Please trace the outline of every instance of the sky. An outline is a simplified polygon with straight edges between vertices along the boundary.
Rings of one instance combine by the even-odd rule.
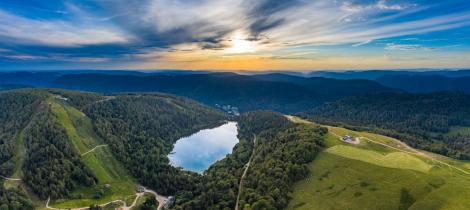
[[[470,1],[464,0],[174,0],[0,0],[0,70],[108,69],[148,70],[159,69],[213,70],[297,70],[402,69],[426,68],[433,69],[449,68],[453,69],[470,68]]]

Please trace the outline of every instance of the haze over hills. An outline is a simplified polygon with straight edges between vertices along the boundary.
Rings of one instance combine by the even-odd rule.
[[[109,73],[74,73],[68,74],[64,72],[56,73],[51,72],[47,73],[9,73],[0,81],[7,84],[12,83],[35,86],[60,88],[111,93],[112,92],[163,92],[181,95],[195,99],[211,106],[220,105],[229,105],[237,107],[242,111],[261,109],[269,109],[292,113],[302,111],[326,102],[330,102],[344,97],[358,95],[388,91],[393,91],[392,89],[382,86],[373,81],[361,80],[348,81],[323,78],[303,78],[285,75],[277,73],[278,78],[273,78],[277,74],[269,75],[242,75],[231,73],[197,73],[191,72],[174,74],[173,72],[144,74],[140,73],[124,75]],[[48,78],[38,83],[37,78]]]

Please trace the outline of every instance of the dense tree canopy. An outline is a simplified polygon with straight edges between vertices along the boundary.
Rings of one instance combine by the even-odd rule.
[[[176,205],[173,209],[200,210],[227,210],[234,209],[236,203],[240,182],[245,166],[253,155],[253,160],[243,185],[240,207],[242,209],[282,209],[286,207],[288,199],[287,195],[293,182],[304,177],[308,173],[305,164],[313,160],[321,145],[321,136],[326,133],[326,129],[313,126],[296,125],[287,120],[284,116],[273,112],[259,111],[244,114],[238,119],[240,141],[234,148],[232,153],[213,165],[204,173],[203,180],[196,191],[188,191],[179,194]],[[256,143],[254,140],[256,135]]]
[[[121,95],[113,99],[91,104],[84,109],[85,113],[93,119],[97,131],[109,144],[117,158],[124,163],[131,172],[142,184],[159,190],[159,193],[172,194],[181,189],[192,189],[198,182],[195,178],[196,174],[183,172],[171,166],[167,156],[171,151],[175,142],[180,138],[191,134],[203,128],[215,126],[223,122],[226,118],[223,114],[201,105],[193,101],[173,96],[160,94],[136,95]]]
[[[93,174],[80,160],[80,156],[71,143],[71,141],[67,135],[65,130],[56,120],[47,104],[43,103],[40,108],[42,111],[35,116],[26,130],[25,134],[26,146],[28,155],[23,166],[24,180],[40,198],[46,199],[50,196],[52,199],[65,197],[79,184],[87,186],[92,185],[97,181]]]
[[[322,123],[348,126],[352,128],[370,130],[401,139],[412,146],[454,157],[464,159],[470,159],[470,136],[465,135],[453,136],[449,136],[445,135],[452,126],[470,126],[470,96],[462,93],[441,92],[443,93],[421,94],[393,93],[386,93],[360,97],[355,97],[343,100],[323,106],[302,114],[303,116]]]
[[[33,203],[29,200],[27,196],[22,191],[14,189],[4,189],[3,187],[3,183],[4,182],[0,181],[0,210],[29,210],[34,209]]]
[[[14,163],[12,159],[14,155],[17,144],[16,140],[21,132],[29,121],[37,106],[40,99],[45,96],[41,93],[31,94],[33,90],[23,90],[19,91],[0,92],[0,105],[1,109],[0,114],[0,175],[9,176],[13,171]]]

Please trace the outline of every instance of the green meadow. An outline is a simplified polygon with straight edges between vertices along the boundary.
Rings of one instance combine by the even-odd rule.
[[[110,149],[100,137],[94,132],[91,121],[85,114],[61,101],[54,99],[49,100],[53,111],[61,125],[63,125],[74,146],[82,156],[82,160],[88,168],[90,168],[98,180],[97,186],[89,187],[82,186],[70,194],[71,199],[57,200],[52,202],[51,206],[57,208],[72,208],[88,206],[91,204],[101,204],[116,200],[120,200],[128,202],[132,202],[135,197],[135,193],[136,183],[126,170],[114,157]],[[97,148],[91,152],[96,146]],[[95,195],[100,194],[100,196]]]
[[[369,209],[394,210],[401,209],[420,210],[449,209],[456,210],[470,209],[470,168],[468,163],[413,149],[395,139],[375,134],[363,132],[358,132],[336,127],[329,127],[330,133],[325,138],[326,147],[313,162],[309,164],[310,175],[305,179],[295,184],[288,208],[290,210],[365,210]],[[354,145],[342,142],[337,135],[341,136],[347,134],[356,137],[362,137],[360,145]]]

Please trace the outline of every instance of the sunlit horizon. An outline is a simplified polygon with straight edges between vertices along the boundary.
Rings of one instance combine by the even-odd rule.
[[[350,70],[393,69],[457,69],[470,68],[470,4],[457,0],[439,2],[427,0],[327,0],[314,1],[294,0],[285,1],[263,0],[254,2],[243,0],[198,1],[184,0],[169,1],[163,0],[144,0],[133,2],[122,0],[115,1],[93,0],[86,1],[70,0],[37,1],[33,0],[22,1],[6,0],[0,3],[0,70],[77,69],[120,69],[143,70],[171,69],[227,71],[276,71]]]

